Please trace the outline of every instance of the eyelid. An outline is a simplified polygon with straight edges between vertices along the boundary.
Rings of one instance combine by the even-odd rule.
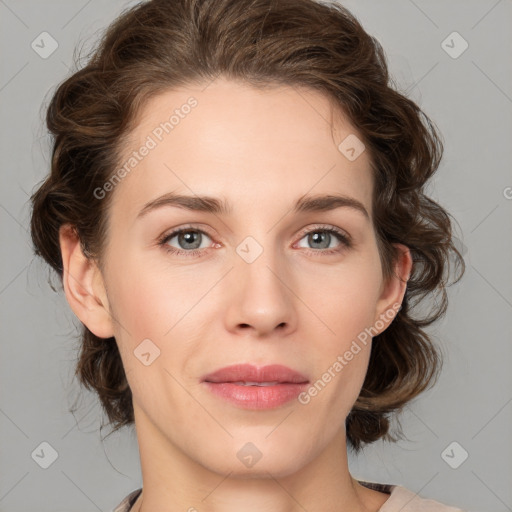
[[[197,230],[198,232],[202,232],[211,238],[214,236],[208,230],[209,228],[203,224],[188,224],[167,230],[157,238],[160,240],[172,235],[178,234],[183,231],[190,230]],[[313,225],[309,225],[299,231],[298,236],[302,237],[307,234],[316,229],[319,230],[323,229],[338,232],[344,236],[349,240],[352,241],[351,235],[345,230],[330,224],[313,223]]]
[[[196,231],[204,233],[211,237],[214,236],[209,233],[209,229],[206,225],[202,224],[186,224],[175,228],[172,228],[167,230],[161,235],[157,238],[160,240],[167,237],[178,234],[183,231]]]
[[[306,235],[312,232],[325,230],[326,231],[332,231],[347,239],[348,242],[352,242],[352,238],[350,234],[346,231],[333,225],[327,224],[313,224],[312,226],[310,225],[299,232],[299,237],[301,238]]]

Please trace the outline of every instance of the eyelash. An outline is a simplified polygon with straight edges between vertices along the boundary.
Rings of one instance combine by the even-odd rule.
[[[345,234],[340,230],[331,226],[316,226],[316,227],[300,234],[302,235],[299,240],[312,233],[321,232],[335,235],[341,243],[342,247],[333,249],[306,249],[306,252],[311,255],[328,255],[340,253],[344,250],[352,247],[352,243],[350,237]],[[179,256],[191,257],[192,258],[200,256],[205,249],[196,249],[187,251],[170,247],[167,243],[175,236],[187,232],[195,232],[204,234],[211,238],[213,238],[205,231],[192,226],[180,228],[164,235],[158,240],[158,245],[162,247],[166,252]]]

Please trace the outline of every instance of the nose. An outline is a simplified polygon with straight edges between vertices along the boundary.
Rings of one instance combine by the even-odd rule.
[[[226,283],[230,297],[226,318],[227,330],[241,334],[252,332],[253,336],[260,338],[276,334],[283,335],[291,333],[295,329],[297,324],[296,297],[293,291],[294,285],[291,273],[284,260],[280,260],[269,250],[264,250],[256,260],[249,262],[240,257],[235,260],[235,265],[229,276],[229,283]]]

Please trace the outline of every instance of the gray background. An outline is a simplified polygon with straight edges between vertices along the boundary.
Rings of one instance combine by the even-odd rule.
[[[434,198],[450,210],[460,225],[456,232],[467,263],[466,277],[448,291],[451,301],[447,316],[431,329],[445,356],[444,371],[437,385],[405,409],[401,422],[408,439],[395,444],[377,443],[367,448],[359,458],[350,457],[351,474],[360,479],[403,485],[422,495],[472,511],[512,511],[512,346],[511,213],[512,207],[511,140],[512,126],[511,1],[353,0],[343,2],[362,22],[367,31],[379,39],[387,53],[392,74],[400,87],[436,122],[445,139],[445,158],[430,190]],[[94,42],[100,31],[130,2],[115,0],[20,1],[0,0],[1,73],[0,78],[2,181],[0,196],[1,255],[0,278],[1,351],[0,365],[0,512],[108,511],[129,492],[141,485],[136,438],[132,429],[126,429],[103,440],[109,428],[99,431],[101,412],[93,394],[80,389],[73,376],[78,324],[61,293],[54,293],[47,284],[48,269],[32,255],[28,232],[29,195],[49,169],[49,140],[44,129],[42,104],[49,99],[52,90],[70,71],[74,46],[79,41]],[[45,30],[59,43],[56,51],[44,60],[30,45]],[[455,59],[440,44],[455,30],[470,44],[467,50]],[[59,455],[51,466],[43,470],[31,455],[45,440]],[[455,440],[460,446],[448,451],[452,465],[460,463],[464,449],[470,456],[455,470],[440,455]],[[456,52],[462,40],[448,41]],[[74,404],[78,407],[74,415],[67,410]]]

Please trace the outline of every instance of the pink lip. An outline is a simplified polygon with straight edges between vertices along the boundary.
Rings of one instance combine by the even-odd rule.
[[[249,409],[268,409],[278,407],[296,398],[308,385],[308,379],[300,373],[281,365],[270,365],[259,367],[248,364],[239,364],[223,368],[205,376],[202,381],[212,393],[239,407]],[[276,383],[272,385],[242,385],[241,382],[267,383]]]

